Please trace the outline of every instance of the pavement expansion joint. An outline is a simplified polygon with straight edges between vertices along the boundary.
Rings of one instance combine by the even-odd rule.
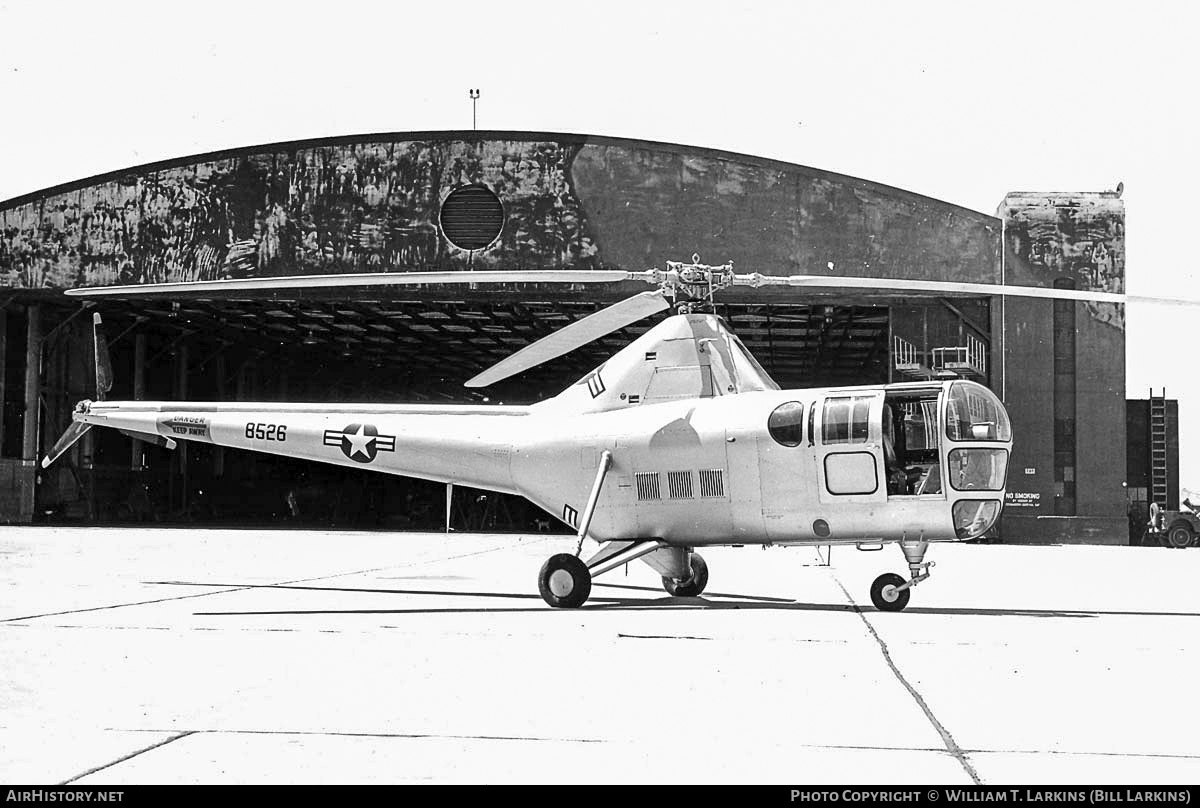
[[[355,575],[366,574],[424,563],[431,559],[427,559],[406,564],[381,566],[367,569],[340,572],[331,574],[265,584],[244,584],[232,585],[191,583],[187,586],[211,586],[218,587],[217,591],[195,593],[155,599],[126,602],[0,619],[0,623],[9,623],[40,618],[109,610],[135,606],[151,605],[168,602],[198,598],[243,591],[259,588],[280,587]],[[494,552],[499,548],[491,548],[436,560],[449,560]],[[173,584],[177,582],[160,582]]]
[[[195,731],[184,731],[167,738],[134,751],[109,762],[89,769],[59,783],[59,785],[67,785],[88,776],[120,764],[145,753],[162,747],[181,739],[196,734]]]
[[[185,730],[171,738],[144,748],[119,760],[98,768],[105,768],[121,761],[190,735],[241,735],[264,736],[328,737],[457,740],[522,741],[556,743],[607,744],[614,742],[608,739],[520,735],[421,733],[348,731],[238,729],[210,729]],[[178,731],[148,728],[121,729],[111,728],[115,731],[158,733]]]
[[[852,605],[854,610],[878,645],[886,663],[899,683],[907,690],[933,727],[941,737],[947,750],[960,764],[968,775],[976,785],[983,785],[982,780],[964,751],[946,728],[936,717],[922,695],[904,676],[896,665],[886,644],[866,615],[833,571],[830,575]]]
[[[1100,751],[1056,749],[965,749],[963,754],[997,754],[1030,755],[1081,756],[1124,758],[1163,759],[1172,760],[1200,760],[1200,754],[1145,753],[1120,751]]]

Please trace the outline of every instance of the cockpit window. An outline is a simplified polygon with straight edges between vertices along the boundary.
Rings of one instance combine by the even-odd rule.
[[[868,415],[873,396],[831,397],[825,401],[822,416],[822,441],[826,444],[857,443],[867,442],[868,436]]]
[[[979,448],[953,449],[948,456],[950,484],[958,491],[980,490],[997,491],[1005,489],[1008,454],[1004,449]]]
[[[802,440],[803,423],[805,412],[805,405],[799,402],[787,402],[777,407],[770,415],[768,419],[768,431],[772,438],[783,446],[792,447],[798,446]]]
[[[956,382],[951,387],[947,405],[947,418],[946,429],[948,438],[958,441],[1011,441],[1011,428],[1007,414],[997,398],[991,391],[980,385],[968,382]]]

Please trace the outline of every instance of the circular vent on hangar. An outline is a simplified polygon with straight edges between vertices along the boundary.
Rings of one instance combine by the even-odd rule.
[[[485,186],[476,184],[459,187],[450,193],[443,202],[440,213],[440,225],[445,236],[454,245],[465,250],[479,250],[487,247],[499,237],[504,221],[503,206],[495,193]]]

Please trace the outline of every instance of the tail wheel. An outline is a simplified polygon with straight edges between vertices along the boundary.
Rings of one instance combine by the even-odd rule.
[[[703,558],[697,553],[691,553],[689,557],[691,570],[691,575],[688,579],[681,581],[666,577],[662,578],[664,589],[673,596],[698,596],[703,592],[707,584],[709,575],[707,565]]]
[[[585,563],[572,554],[557,554],[548,559],[540,570],[538,581],[540,595],[548,605],[558,608],[577,608],[585,602],[590,594],[591,582],[591,575]]]
[[[898,590],[897,588],[905,583],[905,579],[895,573],[885,573],[876,578],[871,587],[870,592],[871,601],[878,610],[893,612],[903,610],[909,602],[910,596],[910,589]]]
[[[1170,547],[1180,549],[1188,547],[1192,544],[1196,536],[1187,522],[1183,521],[1177,521],[1171,525],[1166,534],[1166,544]]]

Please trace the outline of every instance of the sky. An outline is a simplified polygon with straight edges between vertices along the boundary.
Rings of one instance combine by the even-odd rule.
[[[251,144],[357,133],[470,128],[469,88],[480,88],[479,128],[583,133],[653,140],[731,150],[859,176],[993,214],[1007,191],[1101,191],[1125,184],[1128,293],[1200,300],[1200,269],[1190,252],[1199,182],[1200,4],[1180,2],[877,2],[597,3],[531,2],[475,3],[329,2],[65,2],[0,0],[0,200],[86,176],[157,160]],[[1200,490],[1200,376],[1194,369],[1196,306],[1130,304],[1127,313],[1127,393],[1143,399],[1152,386],[1180,400],[1181,484]]]

